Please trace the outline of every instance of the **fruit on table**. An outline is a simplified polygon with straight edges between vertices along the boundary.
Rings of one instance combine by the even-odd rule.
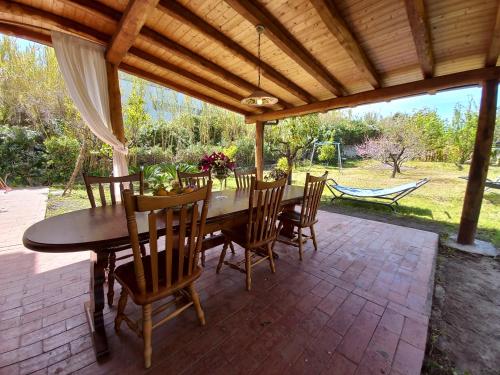
[[[156,195],[159,196],[167,196],[168,194],[168,193],[164,188],[160,188],[156,191]]]

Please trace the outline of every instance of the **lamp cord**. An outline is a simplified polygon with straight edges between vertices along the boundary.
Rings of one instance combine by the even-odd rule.
[[[258,87],[260,90],[260,85],[261,67],[261,52],[260,48],[261,42],[261,33],[262,32],[258,31],[258,61],[259,59],[258,68]]]

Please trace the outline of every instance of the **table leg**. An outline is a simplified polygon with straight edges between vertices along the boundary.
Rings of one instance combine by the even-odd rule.
[[[92,339],[96,357],[98,360],[104,357],[109,353],[103,315],[103,310],[105,305],[104,290],[103,285],[105,281],[105,269],[107,265],[108,253],[104,252],[95,252],[91,251],[90,274],[90,294],[91,298],[89,302],[85,304],[85,307],[87,318],[91,332]]]
[[[280,233],[280,235],[289,239],[295,238],[294,237],[294,232],[293,234],[294,226],[288,223],[285,223]],[[282,211],[294,211],[295,209],[295,204],[291,204],[289,205],[284,205]]]

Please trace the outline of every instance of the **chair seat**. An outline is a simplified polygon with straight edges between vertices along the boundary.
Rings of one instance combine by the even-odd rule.
[[[148,304],[172,294],[176,291],[183,288],[201,276],[202,268],[196,267],[194,272],[189,276],[184,276],[181,282],[167,287],[166,282],[165,267],[159,267],[159,275],[158,273],[159,287],[158,292],[153,293],[152,280],[151,260],[150,254],[142,258],[146,283],[146,294],[142,295],[137,284],[134,267],[134,261],[128,262],[117,267],[115,271],[115,278],[126,290],[136,304],[141,305]],[[178,257],[177,252],[174,252],[172,263],[172,280],[177,280],[178,276]],[[158,253],[158,264],[166,264],[166,259],[165,250]],[[184,258],[184,275],[187,275],[188,265],[188,257]]]
[[[282,211],[278,216],[278,220],[284,221],[288,221],[296,223],[300,223],[300,213],[299,213],[295,211]]]
[[[245,247],[247,240],[246,235],[247,225],[243,225],[238,227],[228,229],[224,229],[222,230],[222,234],[227,238],[241,246],[245,248],[246,246]]]
[[[301,224],[301,215],[299,212],[293,211],[282,211],[278,216],[278,220],[283,222],[287,222],[292,224],[298,227],[306,227],[316,223],[318,221],[316,220],[312,221],[314,222]]]

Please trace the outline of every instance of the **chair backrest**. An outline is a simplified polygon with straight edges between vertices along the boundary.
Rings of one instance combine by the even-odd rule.
[[[133,251],[136,280],[140,293],[144,295],[149,288],[154,293],[160,289],[174,287],[191,275],[197,268],[204,235],[204,231],[211,191],[212,182],[210,180],[207,185],[190,193],[185,193],[174,196],[158,197],[138,195],[134,196],[130,190],[124,190],[124,201],[127,219],[127,224]],[[146,258],[142,259],[136,219],[136,212],[149,212],[148,216],[151,280],[147,280],[144,270]],[[158,221],[165,223],[165,246],[164,261],[159,262],[158,242],[158,234],[157,225]]]
[[[237,186],[237,189],[249,189],[251,186],[251,179],[252,177],[256,177],[257,173],[257,172],[256,168],[248,169],[241,169],[239,168],[234,170],[234,174]]]
[[[101,206],[105,206],[109,204],[114,205],[116,204],[115,184],[119,184],[120,195],[125,189],[129,189],[134,193],[134,182],[138,184],[139,192],[142,196],[144,193],[144,179],[143,172],[141,171],[138,173],[126,176],[114,177],[108,177],[90,176],[83,173],[84,184],[85,182],[88,197],[92,208],[96,208],[96,202],[93,191],[93,187],[97,186],[98,188]],[[108,185],[109,191],[110,203],[106,199],[105,186]]]
[[[319,206],[322,194],[327,180],[328,172],[326,171],[322,176],[318,177],[313,176],[307,173],[301,210],[301,214],[300,218],[301,222],[301,225],[306,225],[314,223],[316,220],[317,211]]]
[[[194,173],[184,172],[177,170],[177,174],[179,183],[181,187],[192,186],[199,188],[202,187],[207,186],[208,182],[211,181],[211,174],[210,170],[207,171]]]
[[[253,247],[259,246],[273,240],[277,234],[276,220],[280,210],[280,207],[287,179],[285,178],[271,182],[258,181],[254,176],[251,180],[251,187],[249,201],[249,219],[246,236],[247,234],[246,242]]]

